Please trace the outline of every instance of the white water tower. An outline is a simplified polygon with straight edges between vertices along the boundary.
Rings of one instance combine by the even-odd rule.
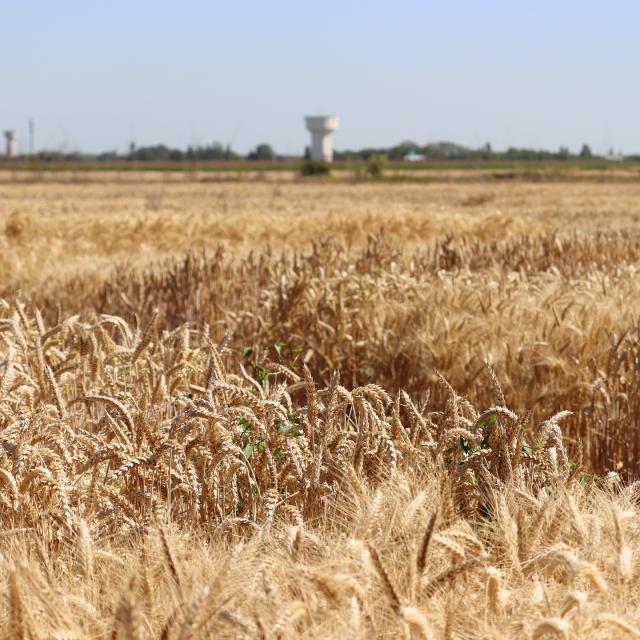
[[[311,142],[310,153],[311,159],[317,161],[332,162],[333,158],[333,135],[339,124],[338,116],[307,116],[305,119],[306,127],[311,133]]]
[[[17,142],[17,136],[15,130],[8,130],[4,132],[6,140],[6,157],[10,159],[17,157],[18,153]]]

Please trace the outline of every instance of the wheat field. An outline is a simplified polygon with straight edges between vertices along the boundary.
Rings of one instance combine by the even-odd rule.
[[[1,260],[0,346],[0,634],[8,638],[445,638],[640,638],[640,434],[640,281],[640,183],[403,184],[298,181],[217,183],[146,180],[134,182],[1,182],[0,197]]]

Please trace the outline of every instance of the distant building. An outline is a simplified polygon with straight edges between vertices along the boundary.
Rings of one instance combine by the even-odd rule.
[[[338,127],[339,121],[337,116],[307,116],[305,119],[306,128],[310,131],[311,135],[310,158],[315,161],[333,162],[333,134]]]
[[[606,161],[613,162],[620,162],[624,161],[625,158],[623,154],[610,151],[609,154],[605,155],[604,158]]]
[[[18,153],[17,139],[17,135],[15,130],[8,130],[4,132],[6,140],[6,157],[10,159],[17,157]]]
[[[420,154],[413,150],[411,150],[403,156],[403,161],[412,162],[422,162],[426,160],[426,156],[424,154]]]

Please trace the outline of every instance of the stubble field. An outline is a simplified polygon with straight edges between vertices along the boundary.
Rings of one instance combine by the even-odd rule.
[[[0,189],[0,445],[0,578],[4,586],[0,616],[3,637],[30,638],[327,638],[412,637],[443,638],[640,638],[640,490],[635,482],[640,468],[640,281],[640,183],[410,183],[149,181],[142,174],[137,182],[55,183],[2,182]]]

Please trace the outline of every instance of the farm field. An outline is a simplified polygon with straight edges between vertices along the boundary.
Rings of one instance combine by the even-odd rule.
[[[500,182],[374,182],[270,180],[224,182],[132,177],[126,180],[0,181],[0,487],[0,634],[17,638],[640,638],[640,324],[640,184],[634,181]]]
[[[0,273],[3,283],[27,289],[50,278],[64,279],[85,273],[102,279],[113,266],[128,263],[137,268],[173,256],[226,244],[238,258],[268,245],[276,251],[302,249],[322,235],[361,246],[369,234],[384,230],[385,238],[410,251],[455,233],[457,243],[463,239],[488,242],[520,235],[606,231],[640,229],[640,182],[629,184],[600,183],[420,184],[289,182],[274,185],[267,182],[241,183],[157,182],[158,174],[138,174],[138,183],[3,183],[0,193],[0,223],[6,231],[1,237]]]

